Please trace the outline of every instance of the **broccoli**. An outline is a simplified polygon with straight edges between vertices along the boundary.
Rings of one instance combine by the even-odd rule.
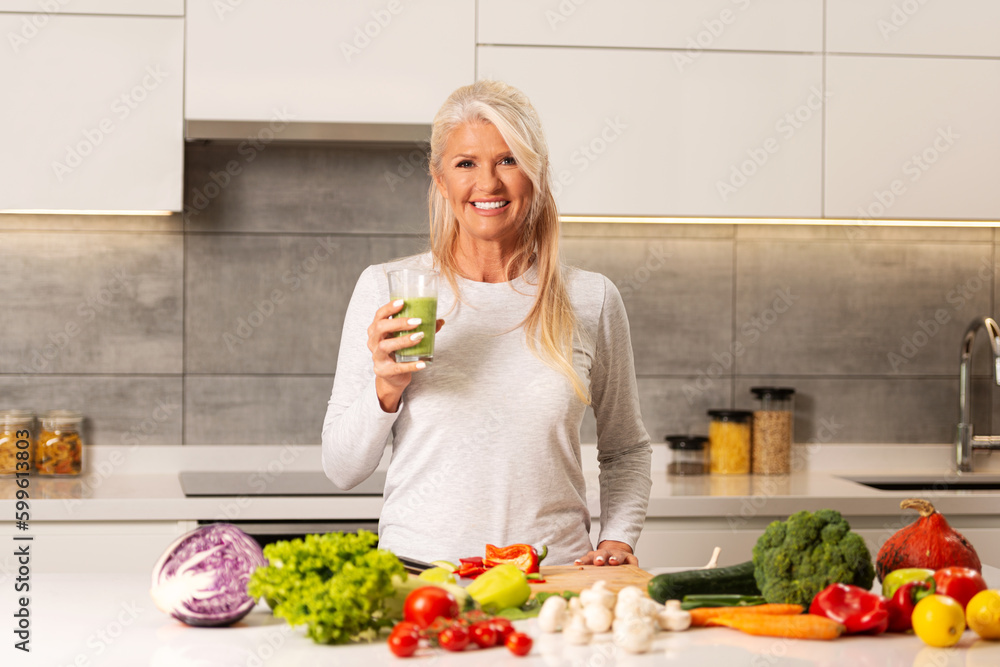
[[[800,604],[808,608],[814,596],[831,583],[853,584],[869,591],[874,581],[875,570],[871,555],[864,541],[858,534],[851,532],[848,522],[836,510],[822,509],[815,512],[801,511],[792,515],[785,521],[772,521],[753,548],[753,559],[756,583],[767,602]]]

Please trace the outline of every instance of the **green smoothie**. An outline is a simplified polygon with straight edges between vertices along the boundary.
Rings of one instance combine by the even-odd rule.
[[[395,352],[397,362],[425,361],[430,362],[433,357],[437,302],[437,297],[412,297],[405,299],[403,309],[392,317],[405,319],[414,318],[420,318],[422,322],[416,328],[397,333],[398,336],[409,336],[419,331],[424,333],[424,337],[413,346]],[[395,299],[400,297],[391,297]]]

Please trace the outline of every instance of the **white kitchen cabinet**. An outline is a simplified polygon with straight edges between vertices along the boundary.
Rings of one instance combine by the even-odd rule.
[[[194,0],[187,5],[186,118],[195,121],[268,121],[429,124],[440,105],[455,88],[474,82],[475,35],[475,4],[466,0],[440,0],[433,3],[411,3],[400,0],[371,0],[333,3],[316,0],[293,0],[277,3]]]
[[[534,0],[478,0],[478,43],[483,44],[655,48],[684,49],[675,58],[697,58],[702,50],[750,50],[816,52],[823,49],[823,0],[771,0],[765,3],[746,0],[614,0],[569,0],[541,3]]]
[[[831,52],[878,54],[949,55],[964,56],[1000,56],[1000,4],[994,0],[949,0],[945,3],[925,0],[826,0],[826,49]]]
[[[537,107],[547,136],[560,211],[565,214],[817,217],[821,215],[822,112],[822,59],[821,55],[758,53],[703,53],[691,67],[680,72],[671,52],[646,50],[483,46],[479,48],[478,77],[502,79],[522,89]]]
[[[169,545],[180,536],[198,526],[196,521],[70,521],[60,522],[32,521],[31,526],[32,541],[14,542],[13,536],[22,537],[26,534],[15,530],[13,523],[7,522],[0,531],[0,536],[7,545],[30,545],[31,574],[54,573],[83,573],[148,574]],[[0,583],[18,571],[12,548],[0,555]]]
[[[6,131],[0,159],[0,210],[181,210],[183,161],[182,71],[184,27],[183,18],[70,15],[50,15],[33,31],[24,28],[36,15],[0,12],[0,34],[20,37],[0,52],[0,76],[8,101],[0,110],[0,119]]]
[[[996,157],[1000,152],[1000,132],[996,126],[1000,113],[1000,59],[920,58],[840,55],[826,58],[827,87],[830,93],[826,118],[825,216],[861,219],[996,219],[1000,208],[1000,190],[996,186]]]
[[[144,0],[140,3],[133,0],[0,0],[0,12],[18,12],[34,14],[28,18],[28,22],[42,28],[46,15],[63,13],[80,14],[140,15],[169,16],[184,16],[184,0]]]

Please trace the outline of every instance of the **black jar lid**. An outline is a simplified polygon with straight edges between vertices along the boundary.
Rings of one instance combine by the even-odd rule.
[[[758,387],[751,387],[750,391],[759,398],[764,398],[768,397],[780,400],[786,399],[795,393],[795,389],[790,387],[773,387],[762,386]]]
[[[716,421],[741,423],[750,421],[753,415],[753,411],[740,410],[712,409],[707,411],[708,416],[712,417]]]
[[[694,451],[703,449],[708,440],[707,436],[687,435],[666,435],[665,440],[668,444],[668,448],[672,450],[690,450]]]

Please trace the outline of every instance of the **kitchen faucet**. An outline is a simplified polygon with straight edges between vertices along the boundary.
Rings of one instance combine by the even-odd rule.
[[[986,328],[989,335],[994,364],[993,369],[994,381],[1000,386],[1000,327],[992,317],[977,317],[969,325],[965,333],[960,352],[960,369],[959,406],[960,420],[957,427],[956,450],[956,464],[958,472],[972,472],[972,454],[975,449],[1000,450],[1000,436],[973,436],[973,426],[971,422],[971,401],[972,375],[971,366],[973,346],[977,334],[980,328]]]

